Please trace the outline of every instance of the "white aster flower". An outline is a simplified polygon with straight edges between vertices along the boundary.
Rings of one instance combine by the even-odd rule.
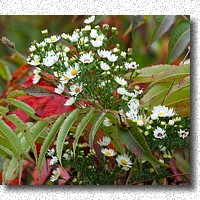
[[[94,47],[98,47],[102,46],[103,42],[102,40],[91,40],[91,42],[93,46]]]
[[[184,139],[185,138],[189,135],[189,132],[188,132],[184,130],[180,129],[178,132],[180,136],[180,137]]]
[[[127,112],[126,113],[127,119],[129,119],[133,121],[137,115],[138,111],[134,109],[131,109]]]
[[[73,96],[77,96],[81,91],[82,93],[83,88],[82,90],[82,83],[79,85],[73,84],[75,85],[70,86],[70,90],[69,93]]]
[[[130,69],[136,69],[139,65],[135,62],[130,62],[132,63],[125,62],[124,65],[127,70]]]
[[[115,77],[114,80],[119,84],[122,86],[123,86],[127,85],[127,81],[123,78],[119,77]]]
[[[50,151],[50,149],[47,150],[47,156],[51,156],[52,158],[53,154],[54,156],[55,150],[53,147]]]
[[[40,68],[35,68],[37,69],[34,69],[33,73],[34,75],[33,80],[33,84],[37,84],[41,78],[42,77],[38,74],[42,71],[41,70]]]
[[[117,88],[117,93],[121,95],[125,95],[127,91],[126,90],[125,88],[119,87],[121,88]]]
[[[112,52],[107,50],[100,50],[98,49],[97,51],[98,55],[102,58],[106,58],[110,56]]]
[[[90,33],[90,37],[94,39],[98,37],[98,34],[96,29],[92,29]]]
[[[91,40],[91,42],[94,47],[98,47],[102,46],[104,37],[106,37],[102,34],[99,35],[98,34],[95,40]]]
[[[56,87],[58,88],[55,88],[54,92],[58,94],[64,93],[63,92],[65,88],[63,84],[60,84]]]
[[[58,167],[55,171],[54,169],[52,173],[54,174],[52,176],[51,174],[50,181],[53,182],[55,181],[59,178],[60,174],[60,170]]]
[[[56,55],[53,51],[48,51],[46,56],[43,60],[43,65],[44,65],[48,67],[52,66],[53,65],[58,61],[59,57],[60,56]]]
[[[89,40],[88,37],[81,37],[79,40],[79,44],[82,45],[86,44]]]
[[[154,137],[160,139],[162,139],[166,137],[165,129],[164,131],[162,128],[158,127],[154,130]]]
[[[76,77],[76,76],[80,71],[79,70],[79,66],[76,62],[74,66],[69,68],[66,73],[70,75],[70,79]]]
[[[42,30],[41,33],[43,34],[47,34],[48,32],[48,30],[46,29],[44,30]]]
[[[79,36],[78,32],[75,32],[71,35],[73,36],[69,36],[69,40],[72,42],[78,42]]]
[[[45,42],[49,43],[53,43],[58,41],[61,37],[59,36],[54,35],[49,38],[47,38],[46,37]]]
[[[91,30],[91,26],[90,25],[86,25],[85,27],[80,30],[83,31],[87,31]]]
[[[30,53],[31,52],[34,52],[36,49],[37,48],[33,45],[32,44],[29,48]]]
[[[118,164],[118,166],[122,166],[122,169],[126,171],[130,170],[128,169],[132,167],[131,165],[133,164],[131,161],[129,156],[125,154],[123,155],[121,155],[117,156],[116,160]]]
[[[135,94],[137,94],[138,95],[143,93],[143,90],[134,90]]]
[[[53,164],[57,163],[58,159],[56,156],[52,156],[52,160],[51,160],[49,165],[53,165]]]
[[[81,56],[79,60],[83,63],[89,63],[93,62],[94,59],[93,56],[92,57],[90,53],[86,53],[82,55]]]
[[[116,153],[115,152],[113,149],[109,149],[105,148],[100,151],[105,155],[109,157],[115,156]]]
[[[114,53],[119,52],[119,49],[117,48],[113,48],[111,51]]]
[[[64,84],[68,83],[69,80],[73,77],[70,72],[63,72],[65,73],[61,74],[60,81],[63,85]]]
[[[138,99],[131,99],[128,104],[128,106],[130,109],[137,110],[140,104]]]
[[[67,159],[65,160],[70,160],[72,158],[68,155],[70,154],[64,153],[63,156],[63,158]]]
[[[104,122],[103,120],[103,125],[106,126],[111,126],[112,124],[109,119],[110,118],[105,117]]]
[[[69,34],[63,33],[62,32],[61,36],[63,39],[67,39],[71,36]]]
[[[66,102],[64,105],[67,106],[69,106],[75,103],[76,99],[75,97],[70,97]]]
[[[138,126],[142,126],[149,120],[145,117],[147,116],[137,115],[136,115],[134,119],[132,120],[137,123]]]
[[[111,138],[105,136],[106,137],[101,138],[103,139],[96,142],[101,146],[108,146],[111,142]]]
[[[101,60],[100,66],[102,70],[106,71],[110,70],[110,68],[108,64],[102,61]]]
[[[154,114],[158,116],[159,117],[171,117],[175,115],[175,111],[171,108],[169,109],[168,107],[160,105],[156,106],[155,105],[152,111],[152,114]]]
[[[45,41],[40,42],[38,45],[37,43],[38,47],[45,47],[47,45]]]
[[[89,17],[86,19],[84,21],[85,24],[89,24],[93,22],[95,20],[95,16],[90,16],[92,17]]]
[[[118,58],[118,56],[114,54],[111,54],[107,56],[108,60],[111,62],[115,62]]]
[[[137,97],[137,94],[133,93],[134,92],[129,92],[127,91],[125,95],[133,98]]]
[[[41,64],[40,61],[40,57],[38,55],[34,55],[32,59],[31,59],[32,60],[27,62],[27,63],[33,66],[36,66]],[[27,58],[29,59],[31,58]]]

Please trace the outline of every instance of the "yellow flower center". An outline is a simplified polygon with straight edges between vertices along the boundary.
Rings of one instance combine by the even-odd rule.
[[[105,154],[108,156],[112,155],[111,154],[111,152],[106,152]]]
[[[160,117],[164,116],[165,113],[162,111],[160,111],[159,114]]]
[[[76,88],[75,91],[77,93],[81,92],[80,91],[80,88]]]
[[[34,64],[36,65],[40,64],[39,60],[35,60]]]
[[[54,176],[58,176],[60,174],[56,171],[54,174]]]
[[[80,44],[83,45],[84,43],[84,39],[80,39]]]
[[[77,70],[73,69],[71,72],[72,75],[76,75],[77,74]]]
[[[127,161],[123,159],[122,158],[121,163],[122,165],[126,165],[127,163]]]
[[[101,40],[98,36],[96,39],[96,41],[100,41]]]
[[[68,81],[70,79],[68,78],[70,77],[66,76],[64,77],[65,81]]]
[[[52,37],[51,40],[51,42],[54,42],[56,39],[56,37]]]

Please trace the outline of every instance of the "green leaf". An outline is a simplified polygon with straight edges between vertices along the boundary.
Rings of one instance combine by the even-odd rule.
[[[4,181],[8,183],[9,183],[15,179],[18,175],[19,171],[19,162],[17,158],[15,157],[13,157],[9,163],[9,166],[8,164],[7,169],[5,175],[5,179]]]
[[[150,110],[153,106],[161,104],[169,89],[171,85],[171,83],[169,82],[164,83],[166,82],[162,83],[158,83],[152,86],[142,98],[140,101],[142,107],[148,107]]]
[[[188,101],[189,103],[190,99],[190,87],[186,87],[182,88],[183,89],[177,91],[177,92],[172,94],[165,99],[164,103],[166,106],[173,107],[174,104],[179,104],[179,105],[183,102]]]
[[[18,116],[14,114],[9,114],[11,115],[3,115],[3,116],[5,119],[10,121],[11,122],[22,131],[24,130],[26,125],[25,124]]]
[[[188,20],[184,20],[180,22],[175,26],[175,27],[172,32],[168,46],[168,56],[166,62],[166,63],[170,63],[179,57],[181,54],[185,49],[190,41],[190,21]]]
[[[43,134],[47,132],[47,125],[48,125],[50,124],[46,121],[38,121],[37,123],[33,125],[30,129],[30,132],[34,138],[34,142],[36,143],[39,137]],[[24,136],[20,139],[20,142],[24,150],[24,152],[28,153],[31,147],[30,146],[28,142]]]
[[[154,81],[156,74],[157,76],[161,73],[163,73],[168,70],[172,68],[172,66],[170,65],[157,65],[153,66],[147,67],[137,70],[137,72],[140,74],[134,78],[131,83],[131,84],[146,83],[150,83]],[[125,78],[129,80],[131,75],[131,73],[127,73],[125,76]]]
[[[7,97],[10,98],[16,98],[17,97],[26,95],[26,93],[24,91],[20,90],[15,90],[11,92],[10,92]]]
[[[5,160],[3,164],[2,178],[3,182],[5,182],[5,177],[8,167],[10,163],[11,159],[5,158]]]
[[[56,121],[51,128],[51,129],[44,141],[44,143],[42,144],[39,156],[37,165],[39,173],[40,173],[40,172],[45,154],[46,154],[49,147],[52,143],[59,129],[65,118],[65,116],[63,113]]]
[[[93,149],[93,141],[96,133],[104,118],[106,114],[105,112],[101,111],[97,117],[96,118],[90,132],[89,137],[89,144],[91,149]]]
[[[22,133],[24,137],[27,141],[29,145],[29,146],[32,150],[35,157],[36,163],[37,161],[37,152],[35,142],[34,136],[29,132],[28,128],[26,128],[20,133]],[[27,153],[26,150],[27,150],[25,147],[24,151],[25,149],[25,153]],[[22,144],[22,147],[24,147],[23,145],[23,141],[21,144]],[[22,141],[21,139],[20,142]]]
[[[5,80],[10,81],[12,78],[12,74],[10,68],[6,65],[5,60],[4,62],[1,58],[0,61],[0,76]]]
[[[15,156],[19,159],[20,157],[21,152],[22,154],[22,149],[20,143],[20,142],[16,135],[8,125],[2,120],[0,120],[0,135],[2,135],[9,143],[10,144],[10,148],[13,149],[13,152]]]
[[[183,78],[181,81],[174,85],[168,94],[167,94],[166,99],[167,101],[168,97],[169,97],[175,93],[176,93],[184,88],[190,87],[190,76],[186,76],[188,77]]]
[[[173,15],[156,15],[155,18],[155,25],[153,34],[149,44],[150,44],[156,40],[157,40],[162,36],[163,36],[164,33],[167,32],[174,22],[175,20],[175,16]]]
[[[76,149],[78,142],[79,139],[82,133],[86,126],[89,122],[93,115],[94,111],[94,109],[92,109],[88,111],[85,116],[81,121],[78,126],[76,130],[75,137],[75,139],[73,143],[73,150],[75,156]]]
[[[4,107],[0,106],[0,113],[2,116],[9,112],[9,109],[6,107]]]
[[[147,143],[144,137],[137,129],[136,125],[130,129],[126,130],[122,128],[119,125],[118,130],[119,136],[123,143],[126,144],[127,148],[138,157],[149,161],[153,166],[157,165],[165,167],[168,166],[160,162],[153,156]]]
[[[57,156],[62,166],[61,156],[62,158],[62,152],[65,140],[70,129],[77,118],[80,112],[80,110],[79,109],[75,109],[74,111],[69,114],[63,123],[58,134],[56,142],[56,148]]]
[[[181,80],[185,77],[189,76],[190,74],[190,66],[188,63],[187,65],[171,66],[171,69],[170,69],[155,76],[154,82],[151,83],[149,87],[150,87],[155,84],[159,82],[171,82],[177,80]]]
[[[5,101],[11,104],[17,108],[18,108],[23,111],[31,117],[36,120],[40,120],[42,119],[36,116],[35,115],[35,111],[32,107],[27,104],[20,101],[16,99],[10,98],[6,98]]]
[[[135,15],[134,17],[133,15],[132,26],[132,39],[136,45],[135,37],[134,37],[136,29],[145,23],[145,16],[141,15]]]
[[[4,146],[2,145],[1,144],[0,142],[0,158],[2,154],[3,156],[7,157],[8,155],[10,157],[14,157],[14,154],[11,152],[13,151],[11,151]],[[0,169],[0,171],[1,171],[1,170]]]
[[[36,85],[32,85],[28,88],[23,88],[23,91],[27,93],[29,95],[34,96],[38,96],[36,97],[41,96],[51,96],[56,94],[54,92],[49,90]]]

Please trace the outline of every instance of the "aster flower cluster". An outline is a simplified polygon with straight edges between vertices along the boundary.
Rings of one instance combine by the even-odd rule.
[[[157,105],[159,106],[154,106],[149,117],[148,118],[147,123],[142,126],[139,127],[139,131],[143,133],[147,139],[146,141],[148,142],[152,150],[156,150],[161,151],[165,153],[169,150],[170,151],[179,147],[182,145],[186,147],[188,144],[186,139],[189,135],[188,119],[182,118],[178,116],[174,110],[174,109],[166,107],[167,106]]]
[[[101,27],[98,25],[93,25],[96,16],[91,16],[83,22],[87,25],[81,29],[75,29],[72,34],[63,33],[59,35],[48,36],[48,29],[41,32],[47,37],[40,43],[34,41],[29,49],[31,52],[27,60],[30,65],[35,66],[33,84],[37,84],[40,80],[44,71],[54,75],[57,79],[55,90],[55,93],[66,95],[68,98],[65,104],[67,106],[74,104],[83,107],[87,105],[96,106],[106,109],[123,109],[128,112],[128,103],[137,97],[137,96],[143,92],[138,87],[130,88],[127,80],[124,79],[124,75],[129,71],[131,71],[133,75],[138,66],[138,64],[132,59],[132,50],[122,51],[119,44],[115,44],[114,40],[118,32],[116,28],[105,24]]]

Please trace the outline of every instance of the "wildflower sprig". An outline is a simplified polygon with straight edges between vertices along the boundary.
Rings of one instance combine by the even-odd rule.
[[[72,34],[64,33],[60,35],[54,35],[46,38],[40,43],[34,41],[29,49],[31,53],[27,59],[28,63],[36,67],[33,83],[35,84],[41,79],[41,71],[45,71],[57,77],[58,82],[54,92],[59,94],[63,94],[69,97],[65,104],[67,106],[75,103],[83,107],[88,104],[94,107],[100,107],[106,109],[128,110],[127,102],[137,98],[138,94],[136,90],[130,89],[128,81],[124,79],[124,75],[129,71],[134,72],[138,65],[132,58],[131,50],[126,51],[122,51],[119,44],[115,44],[115,38],[117,34],[117,29],[106,24],[101,27],[98,25],[93,25],[94,16],[85,20],[86,26],[81,29],[75,29]],[[45,35],[47,35],[49,31],[45,30]]]

